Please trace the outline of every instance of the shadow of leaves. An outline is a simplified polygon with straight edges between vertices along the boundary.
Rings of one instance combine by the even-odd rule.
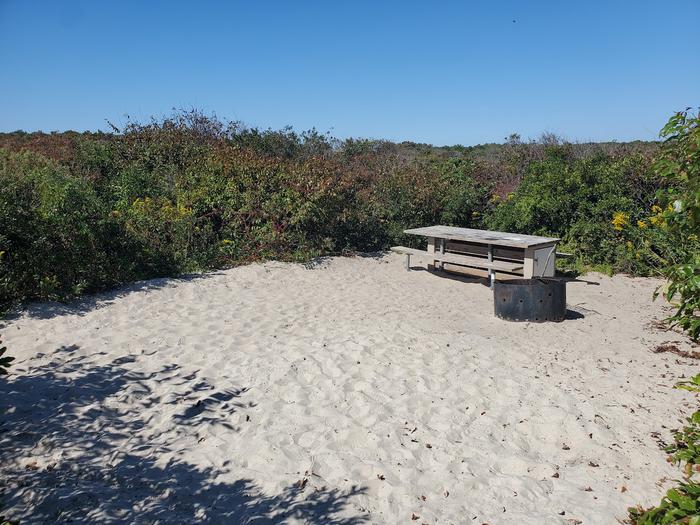
[[[239,401],[249,389],[239,388],[218,391],[195,373],[186,375],[191,381],[180,381],[179,365],[171,364],[154,373],[141,372],[131,357],[120,358],[99,366],[78,351],[78,347],[70,346],[57,349],[49,363],[34,368],[26,375],[0,380],[0,399],[3,417],[0,426],[0,475],[4,481],[4,516],[22,523],[223,523],[229,524],[306,523],[353,525],[367,522],[368,516],[350,501],[366,491],[357,486],[346,490],[311,487],[293,483],[274,494],[265,493],[252,479],[238,477],[226,467],[202,467],[187,462],[187,450],[178,449],[170,437],[150,430],[149,419],[163,412],[165,403],[173,413],[172,422],[178,429],[224,422],[235,410],[255,404]],[[181,390],[164,397],[155,396],[150,385],[154,381],[170,381],[168,387]]]

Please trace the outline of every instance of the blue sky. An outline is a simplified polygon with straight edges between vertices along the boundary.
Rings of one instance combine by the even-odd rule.
[[[465,145],[503,140],[511,132],[534,138],[544,131],[559,133],[571,140],[652,139],[673,111],[700,104],[700,0],[561,1],[403,2],[278,1],[212,2],[60,1],[0,0],[0,130],[107,130],[106,119],[121,125],[128,115],[138,120],[171,113],[172,108],[195,108],[253,126],[279,128],[288,124],[299,130],[315,127],[343,138],[348,136]]]

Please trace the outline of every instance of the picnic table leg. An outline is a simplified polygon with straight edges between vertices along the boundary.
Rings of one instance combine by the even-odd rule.
[[[523,277],[526,279],[533,279],[535,271],[534,262],[534,256],[535,258],[534,249],[531,247],[525,248],[524,259]]]
[[[428,237],[427,240],[428,243],[427,248],[427,252],[429,255],[435,253],[435,238],[433,237]],[[431,266],[430,264],[428,269],[435,268],[435,262],[437,262],[433,260]]]
[[[492,288],[494,287],[495,274],[492,268],[488,268],[488,273],[489,287]],[[492,262],[493,260],[493,245],[489,244],[488,245],[488,254],[487,258],[488,262]]]
[[[411,255],[408,253],[406,253],[405,256],[405,266],[407,271],[410,271],[410,259]]]
[[[445,251],[445,239],[440,239],[440,254],[443,255],[444,255]],[[444,271],[444,263],[442,260],[440,263],[440,270],[443,271]]]

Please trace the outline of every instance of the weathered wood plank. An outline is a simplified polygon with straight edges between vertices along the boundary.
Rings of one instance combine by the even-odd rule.
[[[390,251],[400,254],[404,254],[415,255],[419,256],[432,257],[430,253],[419,249],[412,248],[401,246],[390,247]]]
[[[428,237],[427,240],[427,250],[428,254],[434,254],[436,250],[436,239],[433,237]],[[433,260],[428,265],[428,269],[431,270],[435,268],[436,264],[437,261]]]
[[[437,253],[430,253],[425,251],[401,246],[391,247],[391,251],[402,254],[406,254],[424,257],[432,261],[438,261],[440,262],[495,270],[507,272],[515,272],[523,269],[523,262],[514,262],[495,260],[490,262],[484,258],[464,255],[448,253],[443,254]]]
[[[559,239],[553,238],[484,230],[452,227],[448,226],[437,225],[433,226],[405,230],[404,233],[408,234],[445,239],[513,247],[522,248],[558,243]]]
[[[446,250],[449,252],[470,255],[474,255],[486,257],[488,254],[488,245],[462,241],[448,241],[446,244]],[[507,259],[515,261],[524,261],[524,249],[520,248],[515,248],[500,246],[493,246],[493,257],[497,259]]]

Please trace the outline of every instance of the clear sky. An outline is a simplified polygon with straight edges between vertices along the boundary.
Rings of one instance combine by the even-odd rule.
[[[193,108],[262,128],[292,125],[297,131],[314,127],[342,138],[350,136],[467,145],[501,140],[514,131],[526,138],[551,130],[571,140],[652,139],[673,111],[700,104],[700,0],[510,1],[244,1],[70,1],[0,0],[0,130],[107,130],[106,119],[121,125],[128,115],[138,120],[169,114],[173,108]]]

